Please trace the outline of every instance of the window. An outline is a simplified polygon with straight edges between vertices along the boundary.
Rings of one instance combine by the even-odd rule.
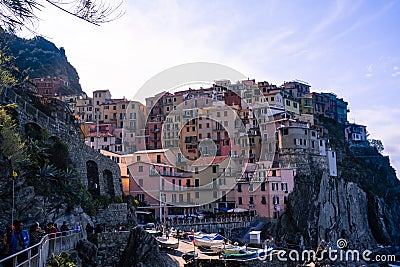
[[[198,199],[200,198],[200,192],[195,192],[195,198]]]
[[[253,183],[249,184],[249,192],[253,192],[253,184],[251,184]]]
[[[206,128],[210,128],[210,123],[206,123]]]
[[[107,142],[107,137],[104,137],[103,141],[104,139],[104,142]]]
[[[200,180],[199,179],[195,179],[195,187],[199,187],[199,182]]]
[[[213,191],[213,198],[216,198],[214,199],[218,198],[218,191]]]
[[[283,135],[288,135],[288,128],[284,128],[283,131]]]
[[[94,137],[90,137],[90,142],[94,142]]]
[[[275,205],[279,204],[279,197],[277,196],[273,196],[273,204]]]
[[[217,117],[220,117],[220,112],[217,112]]]
[[[227,115],[227,111],[224,111],[224,117],[228,116]]]
[[[288,187],[287,183],[281,183],[281,190],[284,191],[288,191]]]
[[[141,156],[137,156],[137,161],[140,161],[141,160]]]
[[[238,192],[242,192],[241,184],[237,184],[237,190]]]
[[[179,202],[183,202],[183,194],[179,194]]]
[[[202,129],[202,124],[199,124],[199,129]]]
[[[271,101],[275,101],[274,97],[272,95],[271,100]]]
[[[272,183],[272,191],[276,191],[279,190],[278,185],[278,183]]]
[[[288,100],[286,100],[286,105],[289,106],[290,106],[290,101]]]
[[[212,167],[212,171],[213,173],[217,173],[217,170],[218,166],[217,165],[213,165]]]
[[[242,197],[238,197],[238,204],[241,205],[242,205]]]
[[[199,172],[198,167],[195,167],[195,174],[198,174]]]
[[[298,106],[296,102],[293,102],[293,107],[296,108],[298,107],[296,106]]]
[[[126,107],[125,104],[122,104],[121,107],[123,109],[127,108]]]
[[[143,166],[139,166],[138,168],[138,172],[143,172]]]
[[[254,197],[252,196],[250,196],[249,201],[250,206],[251,205],[254,204]]]
[[[176,202],[176,194],[172,194],[172,202]]]
[[[143,187],[143,179],[138,179],[138,183],[140,187]]]
[[[203,139],[202,138],[202,134],[199,134],[199,140]]]
[[[264,196],[262,196],[261,202],[264,206],[266,203],[266,197]]]
[[[288,197],[286,196],[284,196],[284,204],[288,204]]]
[[[266,187],[265,189],[265,183],[261,183],[261,191],[265,191]]]

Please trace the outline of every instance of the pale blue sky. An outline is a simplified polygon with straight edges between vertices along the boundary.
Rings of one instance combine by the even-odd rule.
[[[46,5],[46,13],[40,13],[41,20],[37,32],[49,37],[56,45],[65,47],[69,61],[77,68],[83,88],[88,94],[97,89],[110,89],[114,97],[133,98],[137,90],[154,75],[172,66],[198,61],[219,63],[233,68],[258,81],[266,80],[279,85],[288,80],[298,79],[310,82],[312,91],[333,92],[347,100],[351,111],[349,121],[367,125],[372,138],[382,139],[385,146],[385,154],[390,155],[392,164],[400,171],[400,111],[398,91],[400,84],[400,1],[394,1],[171,1],[144,0],[136,1],[125,0],[124,6],[126,13],[122,18],[99,27],[91,25],[61,13],[55,9]]]

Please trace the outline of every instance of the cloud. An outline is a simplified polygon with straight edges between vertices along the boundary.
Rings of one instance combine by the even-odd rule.
[[[394,66],[393,68],[392,77],[396,77],[400,75],[400,70],[398,66]]]
[[[372,77],[373,73],[372,75],[373,69],[373,64],[371,64],[366,67],[367,71],[365,75],[367,77]]]

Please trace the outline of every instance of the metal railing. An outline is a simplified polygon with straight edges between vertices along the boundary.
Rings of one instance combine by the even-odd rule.
[[[68,252],[69,251],[74,250],[78,241],[81,237],[81,233],[71,230],[65,232],[48,234],[43,237],[40,242],[36,244],[14,254],[0,260],[0,266],[27,267],[44,267],[53,254],[57,255],[64,251]]]

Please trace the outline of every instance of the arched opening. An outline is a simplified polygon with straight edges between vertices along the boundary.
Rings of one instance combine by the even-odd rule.
[[[92,161],[87,161],[86,164],[87,173],[88,185],[88,190],[92,195],[92,196],[96,197],[100,195],[100,188],[99,179],[98,166],[96,162]]]
[[[107,192],[110,196],[111,197],[115,197],[115,193],[113,180],[113,176],[111,171],[109,170],[104,170],[103,173],[104,181],[106,182],[107,186]]]

